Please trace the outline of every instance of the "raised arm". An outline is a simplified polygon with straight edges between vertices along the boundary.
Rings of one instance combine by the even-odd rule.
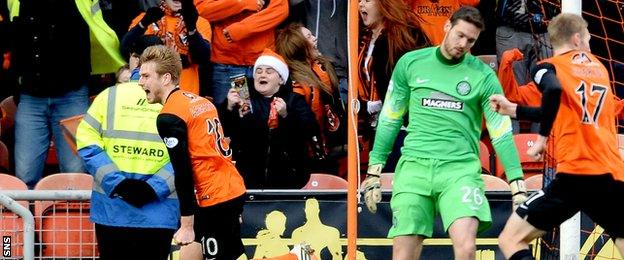
[[[524,185],[524,178],[522,169],[519,158],[518,152],[513,139],[513,135],[511,125],[511,119],[507,116],[500,115],[490,108],[490,102],[489,97],[496,94],[500,95],[502,91],[500,84],[492,73],[485,81],[484,96],[482,103],[482,108],[484,112],[487,127],[491,140],[497,155],[505,170],[505,173],[512,189],[512,200],[515,207],[526,200],[526,189]]]

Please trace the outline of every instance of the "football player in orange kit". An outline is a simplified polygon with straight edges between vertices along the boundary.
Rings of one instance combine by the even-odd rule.
[[[162,45],[148,47],[142,54],[139,85],[144,88],[148,103],[160,103],[164,105],[156,123],[158,131],[168,150],[175,173],[175,185],[180,203],[181,217],[181,226],[175,234],[173,239],[180,245],[188,245],[195,241],[201,244],[205,259],[236,259],[243,254],[244,250],[240,234],[240,219],[243,209],[245,189],[243,179],[236,169],[231,159],[232,152],[227,141],[224,137],[217,111],[213,104],[206,99],[195,94],[179,89],[178,84],[182,67],[179,56],[174,50]]]
[[[620,253],[624,255],[624,215],[613,211],[608,199],[624,197],[624,162],[620,157],[617,146],[616,129],[615,98],[610,86],[609,74],[603,64],[590,52],[589,43],[590,36],[587,27],[587,23],[580,15],[565,13],[554,18],[548,26],[548,30],[554,50],[554,57],[541,61],[533,72],[533,79],[542,93],[541,107],[532,107],[520,106],[510,102],[503,95],[493,95],[490,99],[492,109],[500,113],[521,119],[529,119],[542,123],[538,138],[533,146],[526,152],[538,160],[546,147],[547,137],[552,136],[554,143],[554,156],[557,161],[557,175],[550,185],[533,195],[512,214],[499,237],[500,247],[506,259],[533,259],[528,243],[569,218],[580,210],[584,212],[603,228],[613,238]]]

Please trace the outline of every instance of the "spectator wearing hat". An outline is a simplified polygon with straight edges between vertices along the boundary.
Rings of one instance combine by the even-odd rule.
[[[211,58],[212,66],[212,83],[210,87],[214,101],[217,106],[225,102],[230,87],[231,77],[244,74],[251,79],[255,73],[252,68],[256,60],[262,53],[265,48],[271,48],[275,43],[275,35],[276,27],[282,23],[289,15],[289,0],[223,0],[219,1],[211,0],[195,0],[196,5],[200,16],[207,19],[211,24],[213,33]]]
[[[226,101],[220,107],[225,135],[231,138],[231,146],[237,169],[243,176],[246,186],[250,189],[294,188],[301,188],[306,184],[309,178],[309,171],[306,162],[307,151],[306,142],[319,135],[319,128],[313,113],[303,97],[293,92],[289,79],[289,70],[283,58],[271,50],[266,49],[256,61],[254,66],[253,88],[249,88],[251,109],[239,112],[243,101],[235,89],[230,89]]]

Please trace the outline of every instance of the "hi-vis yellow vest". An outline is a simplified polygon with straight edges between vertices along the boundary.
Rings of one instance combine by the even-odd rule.
[[[91,74],[103,74],[116,72],[125,62],[119,50],[120,44],[116,34],[104,21],[98,0],[75,0],[77,8],[90,29],[91,57]],[[9,11],[10,20],[19,15],[19,10],[20,4],[19,0],[7,0],[7,4]]]
[[[122,171],[143,174],[154,174],[165,165],[169,163],[169,156],[166,148],[158,133],[156,123],[158,115],[162,108],[162,104],[149,104],[146,99],[144,90],[135,82],[127,82],[106,89],[98,94],[77,129],[76,137],[78,150],[91,146],[96,146],[102,148],[115,165]],[[172,185],[171,190],[176,190]],[[98,169],[98,173],[104,172]]]

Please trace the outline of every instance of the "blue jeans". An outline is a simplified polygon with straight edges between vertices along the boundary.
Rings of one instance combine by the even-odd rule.
[[[69,145],[64,139],[59,121],[69,117],[85,113],[89,106],[88,88],[85,86],[57,97],[36,97],[21,93],[15,120],[15,166],[16,176],[26,183],[30,189],[42,178],[45,162],[50,143],[50,134],[53,135],[61,172],[84,172],[83,162],[71,149]]]
[[[251,88],[255,87],[251,83],[253,76],[253,66],[243,66],[222,64],[214,63],[212,70],[212,95],[215,105],[218,106],[222,104],[226,100],[228,92],[231,87],[230,82],[230,77],[242,74],[246,75],[248,79],[248,87]]]
[[[340,97],[342,101],[345,108],[348,107],[348,79],[346,78],[339,78],[339,89]]]

